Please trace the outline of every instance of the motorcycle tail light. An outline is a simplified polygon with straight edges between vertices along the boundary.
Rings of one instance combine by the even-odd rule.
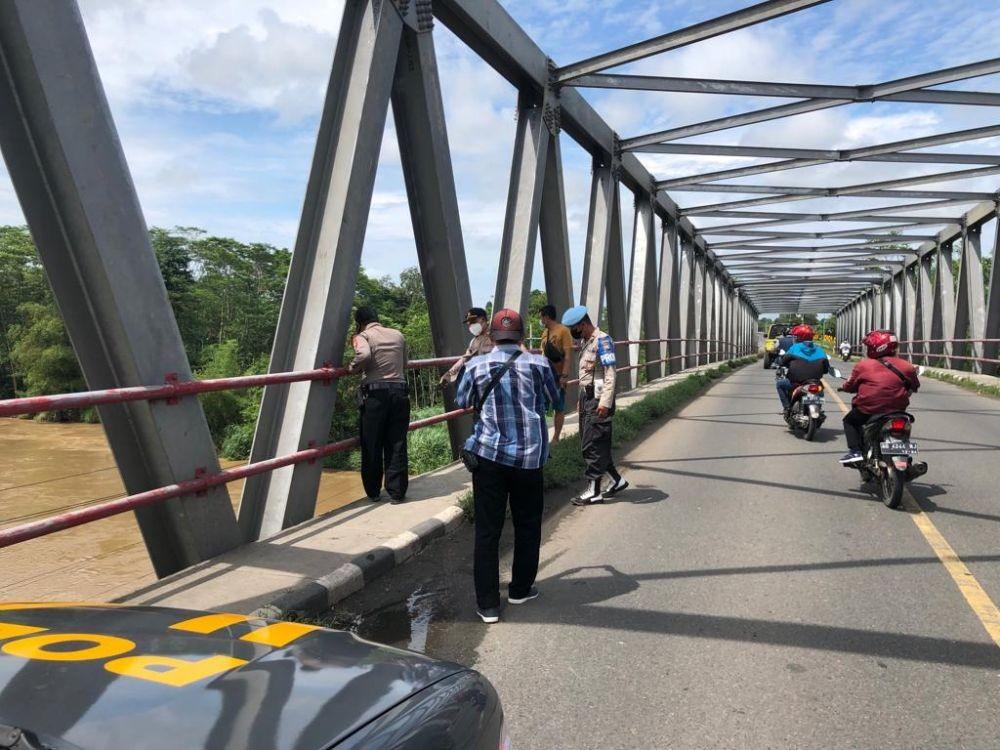
[[[890,431],[895,432],[901,432],[906,430],[908,426],[908,420],[901,418],[893,418],[890,422]]]
[[[815,394],[822,392],[822,387],[818,384],[808,384],[808,391]]]

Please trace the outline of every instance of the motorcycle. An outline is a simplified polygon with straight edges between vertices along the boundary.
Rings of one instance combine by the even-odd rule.
[[[910,439],[912,425],[916,419],[908,412],[894,412],[873,417],[863,428],[864,446],[863,461],[847,467],[859,469],[862,481],[866,483],[875,482],[882,502],[888,507],[894,509],[900,505],[905,484],[927,472],[927,463],[915,461],[918,451],[917,444]]]
[[[842,361],[847,362],[850,360],[851,352],[851,345],[844,343],[839,348],[840,353]]]
[[[796,386],[791,395],[791,406],[785,419],[789,427],[797,437],[803,437],[808,441],[812,441],[819,429],[825,421],[826,417],[824,410],[824,398],[825,386],[821,380],[811,380]],[[778,366],[776,373],[776,381],[787,377],[788,367]],[[834,368],[830,373],[835,377],[840,378],[842,374]]]

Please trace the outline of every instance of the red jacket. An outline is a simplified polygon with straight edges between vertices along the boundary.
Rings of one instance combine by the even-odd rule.
[[[843,390],[856,394],[853,400],[853,406],[860,411],[869,414],[882,414],[895,411],[903,411],[908,407],[910,394],[917,391],[920,385],[916,369],[911,363],[897,357],[885,357],[881,360],[869,358],[860,360],[843,386]],[[900,377],[881,362],[889,363],[905,376],[907,382],[905,385]]]

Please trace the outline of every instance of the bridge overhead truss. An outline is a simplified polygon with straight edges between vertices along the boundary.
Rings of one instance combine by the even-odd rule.
[[[270,364],[272,373],[339,364],[347,334],[384,127],[391,103],[436,354],[461,352],[467,340],[456,322],[472,301],[434,45],[435,24],[445,26],[517,89],[517,124],[494,304],[526,311],[536,246],[540,246],[548,299],[561,310],[578,301],[604,316],[615,339],[631,341],[619,359],[638,362],[643,348],[649,377],[726,356],[715,340],[744,349],[753,344],[760,311],[835,312],[843,335],[884,320],[919,338],[997,337],[999,293],[986,311],[983,280],[971,270],[979,258],[979,228],[996,214],[996,193],[923,189],[921,185],[1000,174],[1000,157],[914,150],[1000,135],[999,125],[849,150],[677,143],[689,137],[853,103],[881,100],[989,107],[1000,105],[1000,93],[943,91],[932,86],[1000,72],[1000,58],[861,87],[615,75],[604,70],[821,4],[827,0],[773,0],[561,68],[554,63],[495,0],[347,0],[322,116]],[[91,389],[161,382],[166,375],[191,376],[79,12],[63,0],[5,0],[0,9],[0,145]],[[139,517],[158,571],[167,573],[245,541],[267,537],[313,516],[321,468],[315,461],[248,478],[237,518],[221,490],[204,499],[171,501]],[[101,415],[130,493],[218,468],[201,407],[191,398],[181,407],[155,403],[101,407]],[[653,133],[619,137],[578,90],[593,87],[790,98],[791,103]],[[325,442],[337,391],[314,381],[266,387],[251,456],[255,463]],[[748,185],[727,180],[830,163],[868,161],[961,166],[933,175],[829,187]],[[592,157],[590,203],[581,289],[573,287],[560,144],[566,136]],[[748,156],[775,160],[750,167],[658,180],[638,158],[642,153]],[[759,206],[838,196],[905,200],[902,205],[828,213],[747,210]],[[741,193],[741,199],[681,209],[669,192]],[[929,274],[960,244],[962,260],[957,300],[952,301],[947,273]],[[620,190],[634,196],[632,247],[623,247]],[[859,228],[832,232],[793,231],[795,223],[855,221]],[[947,221],[921,214],[932,207],[964,211],[938,232],[932,227]],[[731,219],[725,226],[696,226],[704,217]],[[469,427],[455,425],[453,442]]]

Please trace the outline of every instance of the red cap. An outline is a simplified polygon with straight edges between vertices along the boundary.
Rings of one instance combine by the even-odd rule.
[[[523,322],[521,317],[516,311],[506,308],[496,311],[492,318],[490,332],[492,338],[496,341],[511,341],[515,342],[520,341],[523,337]]]

